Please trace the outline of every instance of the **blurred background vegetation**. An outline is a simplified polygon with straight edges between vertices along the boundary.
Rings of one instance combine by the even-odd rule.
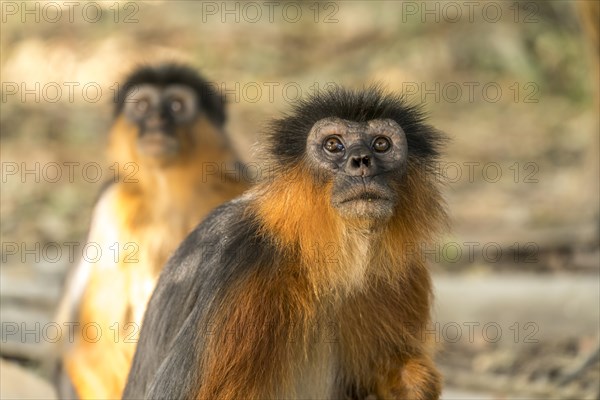
[[[137,64],[177,60],[196,67],[227,96],[229,107],[228,130],[245,161],[255,159],[251,149],[269,119],[286,111],[296,99],[335,84],[358,88],[376,82],[395,92],[404,92],[410,101],[424,104],[433,124],[451,137],[439,170],[448,178],[445,193],[454,225],[445,244],[431,253],[438,300],[436,312],[440,322],[440,362],[450,389],[474,391],[483,397],[600,398],[600,368],[597,355],[599,312],[599,185],[598,46],[584,28],[590,1],[407,2],[395,1],[294,2],[196,2],[188,1],[116,2],[3,2],[0,46],[2,93],[0,116],[2,175],[1,212],[2,267],[0,271],[3,333],[2,344],[3,372],[15,367],[14,361],[36,372],[44,354],[32,338],[5,338],[5,322],[49,322],[67,270],[72,264],[64,243],[84,243],[92,206],[103,182],[111,178],[110,162],[103,155],[116,86]],[[500,324],[503,338],[495,342],[475,329],[475,340],[467,340],[465,321]],[[15,378],[16,389],[4,378],[0,384],[4,398],[18,396],[25,382]],[[462,326],[462,340],[448,340],[448,323]],[[43,249],[56,242],[64,250],[61,257],[45,254]],[[534,331],[523,326],[530,321],[537,327],[534,343],[521,337]],[[83,169],[96,162],[104,176],[94,182],[94,169]],[[62,178],[54,181],[53,162],[61,166]],[[69,179],[67,165],[73,165],[73,179]]]

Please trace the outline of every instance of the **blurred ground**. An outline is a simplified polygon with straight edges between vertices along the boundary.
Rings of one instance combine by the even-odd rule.
[[[281,3],[271,18],[260,2],[261,18],[239,3],[228,3],[229,15],[221,2],[155,1],[147,3],[97,3],[102,15],[96,22],[95,8],[75,7],[71,23],[66,5],[59,21],[40,2],[39,17],[23,13],[20,2],[2,2],[0,74],[2,82],[0,118],[2,177],[0,200],[2,259],[0,277],[2,340],[0,353],[38,372],[43,352],[33,336],[6,335],[9,329],[49,322],[67,269],[79,258],[69,254],[69,242],[79,251],[87,230],[91,208],[102,182],[111,178],[110,162],[102,156],[116,84],[135,64],[158,60],[182,60],[200,68],[227,95],[230,106],[229,130],[246,161],[256,159],[250,149],[268,119],[286,111],[296,98],[337,83],[355,88],[378,81],[392,91],[404,91],[412,102],[424,103],[434,125],[451,136],[440,170],[447,180],[446,196],[454,227],[438,249],[427,249],[439,287],[437,315],[441,324],[439,361],[449,386],[503,398],[599,398],[600,364],[593,357],[598,341],[599,306],[595,302],[600,277],[598,155],[597,67],[589,41],[585,40],[574,2],[474,2],[472,18],[462,2],[308,2],[299,7],[302,16],[296,23],[291,3]],[[450,341],[454,322],[469,332],[463,323],[498,324],[504,333],[499,344],[487,336],[477,341]],[[522,342],[538,326],[534,342]],[[63,175],[54,180],[56,164]],[[103,175],[96,180],[94,163]],[[519,331],[518,343],[510,339]]]
[[[43,399],[52,400],[56,398],[54,390],[50,384],[23,368],[14,363],[10,363],[4,360],[0,360],[0,381],[3,383],[0,386],[0,398],[5,399]]]

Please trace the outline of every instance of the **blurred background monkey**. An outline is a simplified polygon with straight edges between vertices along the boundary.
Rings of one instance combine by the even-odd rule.
[[[111,160],[119,165],[119,179],[104,189],[94,209],[88,241],[101,251],[101,257],[93,263],[83,260],[72,273],[58,313],[58,321],[77,321],[75,342],[63,348],[62,365],[77,395],[81,398],[107,399],[120,397],[126,380],[146,305],[165,262],[182,240],[210,210],[246,190],[236,156],[223,131],[225,120],[224,100],[206,81],[190,68],[172,63],[156,66],[145,66],[132,73],[119,91],[114,123],[109,136],[109,152]],[[62,378],[61,391],[65,397],[70,385]]]
[[[274,159],[273,176],[241,197],[218,208],[191,233],[168,262],[149,303],[124,397],[128,399],[362,399],[373,395],[380,399],[437,400],[441,390],[441,379],[433,363],[425,331],[430,320],[431,284],[428,269],[418,250],[424,245],[428,248],[447,223],[434,166],[443,135],[425,123],[423,113],[400,98],[373,88],[363,91],[333,90],[313,97],[296,105],[291,115],[275,122],[266,146]]]

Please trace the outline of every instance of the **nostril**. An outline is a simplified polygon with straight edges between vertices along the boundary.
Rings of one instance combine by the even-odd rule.
[[[357,157],[353,157],[351,161],[352,167],[356,168],[360,168],[361,164],[361,158]]]
[[[363,162],[361,163],[367,167],[371,166],[370,165],[370,158],[368,156],[364,156],[361,161]]]

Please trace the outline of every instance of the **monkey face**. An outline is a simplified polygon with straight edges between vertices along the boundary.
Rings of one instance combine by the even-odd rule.
[[[331,205],[344,217],[377,220],[387,219],[392,216],[398,197],[398,187],[406,169],[408,153],[406,136],[403,130],[393,119],[377,119],[364,122],[357,122],[334,118],[326,118],[318,121],[312,128],[307,141],[307,157],[312,170],[317,172],[320,178],[332,182]]]
[[[131,123],[138,127],[138,136],[135,148],[141,156],[153,159],[160,164],[167,163],[178,156],[180,152],[185,150],[184,142],[190,141],[184,137],[198,114],[198,99],[192,88],[177,84],[161,87],[150,84],[142,84],[134,87],[127,93],[123,111],[125,118]]]

